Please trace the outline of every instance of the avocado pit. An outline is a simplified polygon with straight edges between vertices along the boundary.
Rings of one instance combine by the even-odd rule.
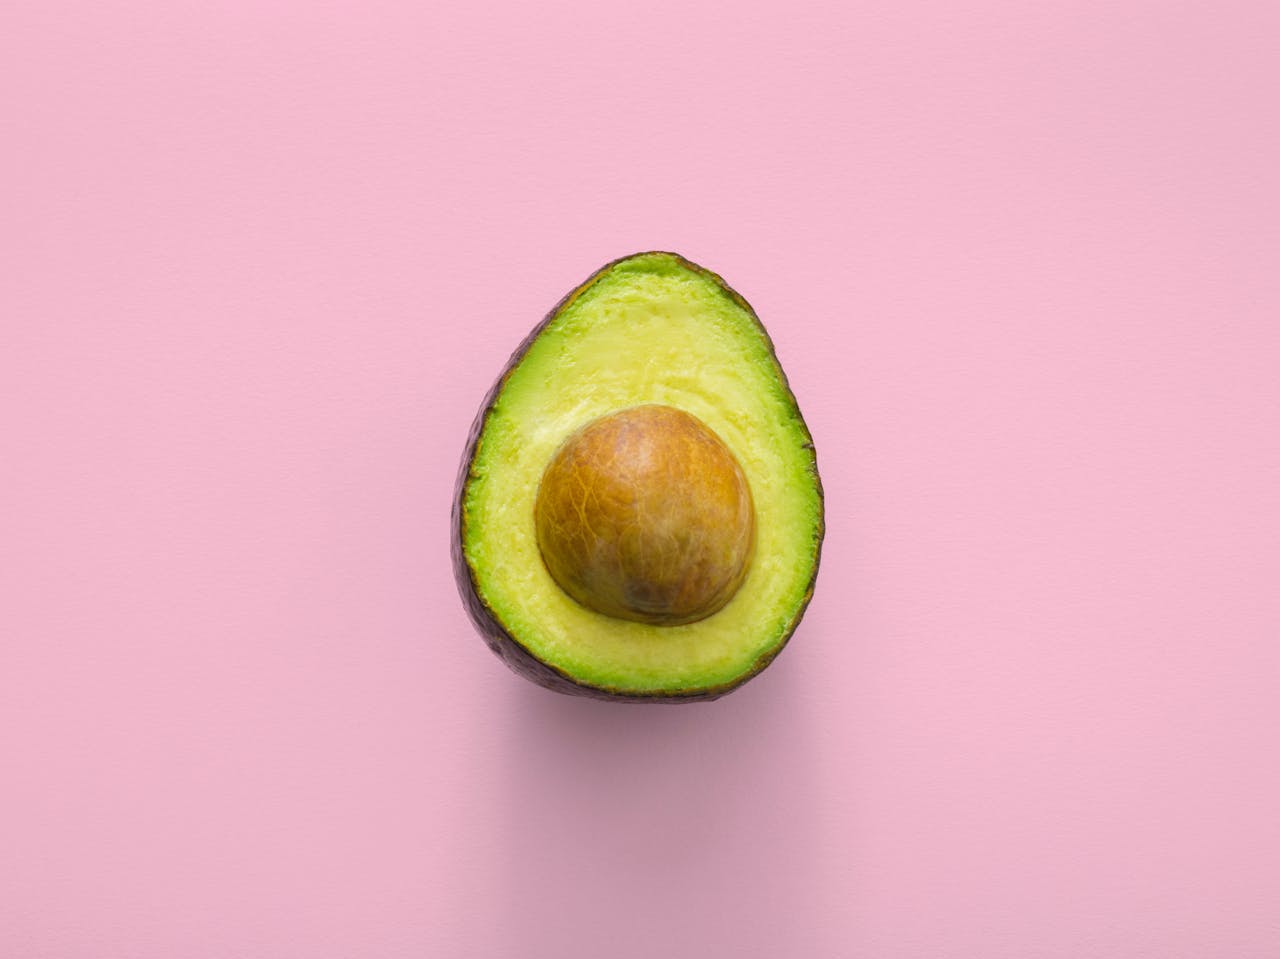
[[[535,504],[536,539],[546,568],[558,585],[579,604],[609,617],[661,626],[681,625],[704,619],[725,607],[744,581],[755,546],[755,513],[747,479],[732,452],[710,428],[691,414],[662,404],[627,408],[593,420],[572,434],[554,454],[542,477]]]

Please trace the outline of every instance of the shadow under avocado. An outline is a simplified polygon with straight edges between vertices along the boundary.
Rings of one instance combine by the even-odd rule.
[[[507,791],[501,800],[505,861],[500,872],[500,908],[494,918],[507,942],[514,936],[530,943],[529,956],[558,955],[555,946],[586,937],[604,948],[621,934],[631,938],[626,955],[645,942],[660,952],[677,937],[685,949],[701,942],[710,948],[731,932],[735,942],[755,931],[762,943],[777,938],[780,920],[792,949],[798,946],[794,930],[812,910],[819,855],[809,809],[817,792],[814,733],[796,662],[784,654],[767,672],[733,694],[714,703],[682,705],[622,705],[571,698],[526,684],[512,690],[502,726],[508,730],[504,767],[496,779]]]

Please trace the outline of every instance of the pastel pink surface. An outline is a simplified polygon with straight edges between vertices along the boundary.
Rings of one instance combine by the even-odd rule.
[[[1280,272],[1279,8],[1272,3],[574,4],[31,3],[8,4],[0,37],[3,120],[0,304],[0,955],[19,957],[845,957],[1272,957],[1280,955]],[[650,247],[676,250],[726,276],[765,318],[811,425],[828,493],[828,538],[817,596],[792,646],[766,674],[723,702],[675,709],[611,706],[556,697],[512,677],[470,631],[449,574],[446,529],[456,461],[477,403],[508,353],[551,304],[605,260]]]

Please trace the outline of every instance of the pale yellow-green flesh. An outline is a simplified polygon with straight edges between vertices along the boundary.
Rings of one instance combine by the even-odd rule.
[[[481,597],[513,636],[537,657],[586,685],[642,694],[712,689],[740,678],[784,640],[811,583],[822,519],[822,507],[810,439],[758,324],[718,283],[667,254],[645,254],[618,263],[581,291],[539,335],[507,379],[479,440],[464,501],[467,556]],[[746,473],[756,507],[757,544],[752,565],[740,590],[721,611],[702,621],[678,627],[654,626],[609,618],[578,605],[556,585],[541,560],[535,534],[534,506],[539,480],[554,451],[578,426],[617,409],[654,402],[695,414],[725,441]]]

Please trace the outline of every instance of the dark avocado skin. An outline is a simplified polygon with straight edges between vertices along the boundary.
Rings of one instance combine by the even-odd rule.
[[[488,418],[510,374],[542,331],[577,297],[603,275],[624,261],[653,253],[638,253],[609,262],[563,298],[520,344],[485,397],[471,428],[457,477],[451,517],[451,556],[457,587],[469,617],[490,649],[516,673],[543,687],[564,694],[613,702],[636,703],[684,703],[713,701],[737,689],[764,670],[783,649],[798,626],[813,595],[826,525],[821,518],[815,543],[813,572],[804,596],[781,641],[770,653],[757,660],[748,671],[729,684],[665,693],[641,693],[585,684],[535,657],[508,630],[479,594],[473,571],[464,553],[466,518],[463,507],[474,454]],[[673,253],[659,253],[714,281],[755,321],[766,341],[778,376],[796,404],[767,332],[749,303],[715,274]],[[814,477],[820,503],[825,498],[815,461]]]

